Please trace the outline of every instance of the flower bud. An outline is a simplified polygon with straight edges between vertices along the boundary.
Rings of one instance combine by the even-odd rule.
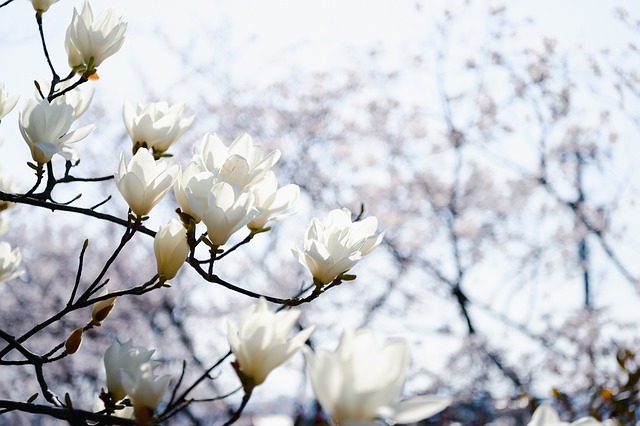
[[[76,353],[80,347],[82,342],[83,327],[79,327],[70,333],[65,342],[65,352],[70,355]]]
[[[174,278],[184,263],[190,249],[188,244],[186,231],[183,225],[175,219],[171,219],[166,225],[160,228],[154,239],[154,249],[157,265],[158,275],[163,280],[169,280]]]
[[[92,313],[92,321],[98,324],[104,320],[108,315],[113,308],[115,303],[116,297],[111,297],[111,298],[96,302],[93,306]],[[108,290],[105,288],[99,296],[101,297],[108,294]]]
[[[57,2],[59,0],[30,0],[34,9],[35,10],[40,13],[43,13],[47,11],[51,5]]]

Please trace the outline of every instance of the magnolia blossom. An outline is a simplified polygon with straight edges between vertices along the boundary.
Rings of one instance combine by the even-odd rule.
[[[118,51],[124,43],[124,36],[127,24],[122,17],[115,16],[115,11],[109,9],[103,12],[95,19],[89,4],[86,0],[80,14],[75,7],[72,21],[67,30],[65,44],[69,64],[73,69],[81,72],[90,71],[98,67],[104,60]]]
[[[136,421],[141,424],[146,424],[150,421],[154,411],[160,402],[168,386],[170,380],[170,376],[158,377],[153,372],[154,366],[150,363],[144,363],[133,371],[121,371],[121,377],[123,386],[133,405]]]
[[[187,240],[186,230],[180,222],[172,218],[167,224],[159,229],[154,239],[154,249],[159,277],[164,280],[168,280],[174,278],[184,263],[190,249]]]
[[[286,340],[301,313],[297,310],[285,310],[275,313],[269,311],[266,300],[261,297],[258,302],[247,309],[242,318],[238,330],[225,319],[225,325],[227,332],[228,341],[237,360],[238,367],[245,379],[249,379],[253,386],[261,384],[271,371],[289,359],[305,342],[313,331],[314,327],[307,328],[297,334],[292,339]]]
[[[446,398],[427,396],[418,396],[401,401],[400,399],[410,361],[410,351],[407,342],[402,339],[392,340],[382,347],[378,346],[372,331],[364,329],[356,331],[348,330],[344,332],[338,348],[333,352],[321,349],[316,352],[307,351],[308,371],[314,392],[319,402],[331,416],[337,426],[377,424],[375,419],[382,418],[399,423],[413,423],[437,414],[449,405],[450,400]]]
[[[280,156],[280,150],[275,150],[264,157],[262,147],[253,144],[251,137],[247,134],[240,136],[228,147],[214,134],[207,134],[203,139],[201,153],[195,156],[195,161],[199,163],[201,167],[213,173],[220,180],[235,185],[241,189],[246,188],[262,179],[265,175],[278,160]]]
[[[241,192],[226,182],[216,182],[210,190],[205,204],[201,204],[202,199],[190,188],[186,189],[187,196],[191,207],[197,216],[201,218],[207,228],[208,238],[214,245],[219,246],[225,244],[232,234],[250,222],[255,216],[256,212],[253,208],[254,196],[247,191]]]
[[[121,345],[116,341],[107,349],[104,355],[104,363],[106,372],[107,386],[108,390],[114,401],[122,400],[127,394],[122,381],[122,372],[126,373],[129,377],[136,377],[138,371],[143,364],[149,361],[154,351],[138,346],[133,346],[132,339]]]
[[[548,404],[542,404],[537,408],[527,426],[602,426],[603,424],[591,417],[584,417],[571,423],[561,421],[556,411]]]
[[[11,245],[6,242],[0,242],[0,283],[8,281],[22,275],[23,271],[18,269],[21,262],[21,251],[17,248],[12,250]]]
[[[125,103],[123,109],[123,118],[126,127],[135,147],[145,147],[153,150],[155,154],[160,154],[166,151],[172,143],[180,137],[194,121],[195,116],[187,117],[183,117],[184,104],[180,103],[170,106],[165,102],[159,102],[146,105],[138,104],[135,110],[130,104]]]
[[[304,246],[303,251],[295,247],[292,251],[295,257],[303,265],[307,267],[316,281],[322,284],[328,284],[355,265],[361,258],[369,253],[380,244],[384,233],[375,236],[378,224],[376,217],[369,217],[361,221],[351,222],[351,213],[346,209],[339,210],[337,209],[330,212],[328,216],[322,220],[314,218],[310,225],[306,228]]]
[[[20,115],[19,122],[20,132],[30,149],[33,160],[40,164],[48,163],[55,154],[59,154],[69,161],[77,161],[77,152],[66,145],[81,140],[94,130],[95,125],[91,124],[69,132],[71,126],[74,120],[74,109],[70,104],[57,102],[51,103],[45,100],[38,102],[32,99],[28,103]]]
[[[193,202],[197,209],[202,210],[202,206],[208,205],[208,199],[210,191],[216,181],[215,177],[211,172],[204,170],[195,162],[190,162],[181,172],[175,182],[174,187],[174,194],[182,212],[187,214],[193,218],[197,224],[201,219],[192,208],[187,193],[187,187],[194,200]]]
[[[51,103],[65,103],[73,107],[73,117],[76,119],[86,112],[94,96],[95,89],[91,88],[84,91],[77,87],[56,98]],[[50,90],[50,82],[46,80],[38,83],[40,90],[35,90],[35,96],[38,101],[42,101],[43,99],[42,95],[47,96]],[[62,82],[58,83],[55,94],[64,90],[72,85],[72,80]]]
[[[164,196],[172,186],[179,172],[179,166],[174,163],[172,159],[163,159],[156,161],[148,150],[142,149],[137,151],[128,165],[125,164],[124,153],[121,153],[119,168],[114,176],[119,190],[133,212],[139,216],[146,216],[151,210]]]
[[[4,87],[4,83],[0,83],[0,120],[11,111],[15,106],[19,98],[18,96],[9,96],[7,92]]]
[[[38,12],[43,13],[47,11],[51,5],[57,2],[59,0],[29,0],[32,4],[34,9]]]
[[[289,214],[278,214],[290,208],[293,204],[298,199],[300,191],[298,185],[290,184],[278,189],[277,179],[274,172],[269,171],[262,180],[252,186],[251,189],[255,199],[254,206],[257,210],[257,216],[247,225],[251,229],[262,229],[268,220],[274,221],[283,219],[291,215]]]

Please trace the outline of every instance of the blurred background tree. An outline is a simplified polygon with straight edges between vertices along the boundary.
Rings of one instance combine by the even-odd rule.
[[[225,25],[209,26],[201,10],[191,9],[188,28],[178,16],[172,26],[149,22],[139,31],[157,65],[143,69],[146,57],[131,60],[144,71],[127,75],[128,83],[102,75],[96,92],[107,91],[101,84],[132,87],[145,97],[128,101],[185,101],[198,118],[174,154],[184,165],[205,132],[215,132],[227,141],[246,131],[268,148],[284,152],[277,168],[282,181],[300,185],[299,215],[277,225],[234,256],[234,261],[217,266],[219,276],[261,293],[286,296],[308,279],[290,255],[290,247],[300,245],[307,220],[339,206],[377,216],[386,232],[384,245],[353,271],[359,276],[305,308],[299,326],[317,325],[311,344],[331,347],[344,326],[368,326],[386,336],[405,336],[413,347],[414,359],[408,392],[454,395],[454,405],[427,424],[524,425],[541,400],[551,399],[566,417],[590,415],[628,425],[637,421],[638,382],[637,359],[638,262],[639,232],[637,220],[640,91],[637,11],[612,10],[610,46],[575,45],[560,38],[526,37],[537,24],[520,18],[515,7],[460,1],[444,5],[404,4],[406,25],[424,30],[423,35],[398,40],[391,36],[401,21],[379,29],[394,42],[363,43],[329,59],[315,43],[304,57],[297,50],[269,52],[265,62],[283,62],[276,76],[263,73],[262,63],[250,57],[266,47],[257,39],[233,43]],[[139,298],[118,300],[113,316],[82,347],[85,357],[65,359],[50,379],[91,404],[102,380],[101,355],[114,337],[156,348],[167,371],[179,371],[183,359],[188,361],[187,377],[196,377],[228,349],[220,322],[225,315],[235,317],[247,300],[199,280],[193,271],[182,271],[171,289]],[[66,223],[61,227],[42,211],[42,219],[21,216],[18,208],[10,237],[22,247],[28,272],[22,285],[2,286],[1,323],[19,330],[66,301],[67,290],[57,283],[73,281],[84,232],[90,233],[89,254],[99,259],[115,245],[109,225]],[[301,371],[302,359],[295,359],[257,391],[248,412],[285,414],[311,422],[319,418]],[[85,121],[101,123],[93,137],[113,143],[115,153],[130,146],[116,107],[97,95]],[[150,244],[132,249],[109,277],[115,290],[120,283],[144,281],[153,268]],[[194,404],[175,421],[205,424],[224,419],[231,407],[220,400],[216,411],[208,404]],[[25,370],[3,370],[0,393],[13,398],[26,397]],[[198,396],[207,399],[230,391],[237,385],[231,369],[211,380]],[[64,338],[75,325],[73,317],[60,324],[59,333],[38,341],[45,347]],[[89,173],[117,164],[112,152],[104,162],[80,165]],[[10,424],[45,424],[48,420],[6,414]],[[100,200],[113,193],[113,185],[103,184],[104,193],[84,194]],[[103,209],[120,213],[124,204],[114,198]],[[292,66],[289,56],[308,58],[310,66]],[[313,63],[327,59],[329,71],[314,69]],[[363,4],[363,24],[375,25]],[[76,196],[73,187],[60,198]]]

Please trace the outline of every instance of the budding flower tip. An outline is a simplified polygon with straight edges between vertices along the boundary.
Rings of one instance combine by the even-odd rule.
[[[79,327],[71,332],[67,339],[65,341],[65,353],[69,355],[76,353],[80,347],[82,342],[82,336],[84,331],[84,327]]]

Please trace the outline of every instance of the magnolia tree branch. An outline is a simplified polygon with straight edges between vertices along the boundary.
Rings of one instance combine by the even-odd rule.
[[[34,414],[44,415],[67,421],[72,425],[83,424],[91,424],[87,422],[96,422],[99,424],[107,424],[127,426],[134,426],[137,424],[134,420],[121,418],[104,414],[89,412],[91,411],[80,410],[68,407],[54,407],[46,405],[36,404],[32,402],[22,402],[7,400],[0,400],[1,415],[13,411],[19,411]]]
[[[55,86],[59,81],[60,79],[51,61],[50,56],[48,51],[44,34],[43,27],[42,12],[36,12],[36,19],[40,36],[42,46],[45,57],[52,74],[52,82],[49,97],[54,90]]]
[[[127,227],[129,226],[129,221],[118,217],[96,211],[92,209],[61,204],[53,202],[30,198],[24,198],[20,195],[11,194],[0,191],[0,200],[39,207],[53,211],[61,211],[70,212],[86,216],[95,218]],[[153,237],[155,236],[155,232],[143,226],[138,226],[136,229],[137,232]]]

